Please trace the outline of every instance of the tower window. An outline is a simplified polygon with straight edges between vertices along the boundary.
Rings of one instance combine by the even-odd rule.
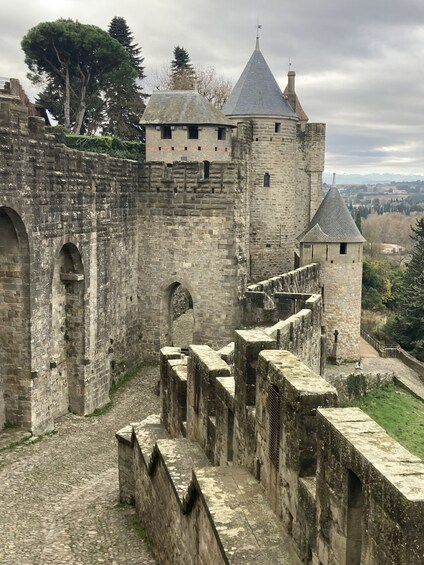
[[[170,126],[162,126],[161,129],[161,138],[164,139],[172,139],[172,131]]]
[[[204,179],[208,179],[209,178],[210,166],[210,162],[206,160],[204,161],[203,162],[203,177]]]
[[[188,138],[191,139],[198,139],[199,137],[199,130],[198,126],[188,126]]]
[[[226,128],[222,127],[218,127],[218,140],[225,140],[226,138]]]
[[[281,123],[277,122],[275,124],[275,133],[280,133],[281,129]]]
[[[266,172],[264,175],[263,182],[263,186],[266,187],[270,187],[270,174]]]
[[[344,254],[343,255],[347,254],[347,243],[340,243],[340,254]]]

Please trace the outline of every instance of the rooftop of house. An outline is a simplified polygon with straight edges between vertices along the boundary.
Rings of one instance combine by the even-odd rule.
[[[173,91],[154,91],[150,97],[142,117],[140,123],[144,125],[157,125],[161,124],[174,125],[186,125],[190,124],[203,125],[216,125],[234,127],[234,123],[228,120],[221,110],[217,108],[202,96],[196,90],[177,90]]]

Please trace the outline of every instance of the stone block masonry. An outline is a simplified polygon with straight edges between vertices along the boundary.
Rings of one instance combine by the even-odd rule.
[[[28,116],[27,107],[1,102],[0,111],[0,338],[2,344],[0,376],[0,420],[41,433],[52,429],[54,420],[69,410],[85,415],[108,401],[111,382],[144,359],[157,356],[160,347],[172,344],[172,296],[176,287],[181,286],[194,312],[194,343],[205,342],[217,347],[227,343],[241,320],[242,298],[247,281],[248,263],[248,199],[245,167],[237,161],[211,162],[206,179],[202,163],[140,163],[70,150],[57,142],[45,130],[43,119]]]
[[[233,329],[241,323],[242,298],[247,281],[247,193],[243,168],[239,162],[233,161],[228,163],[214,162],[210,164],[210,177],[206,180],[201,178],[202,165],[198,163],[175,163],[171,166],[154,162],[146,164],[142,173],[139,206],[139,251],[140,285],[144,306],[140,313],[143,325],[144,343],[148,350],[157,353],[162,346],[172,345],[172,314],[170,310],[170,302],[173,290],[178,284],[187,289],[192,301],[194,321],[193,343],[205,343],[219,347],[230,341]]]
[[[317,124],[297,125],[295,120],[285,119],[277,125],[273,118],[254,118],[252,122],[251,138],[249,150],[245,124],[241,125],[240,138],[240,147],[234,152],[246,155],[249,168],[250,182],[250,220],[251,224],[250,237],[250,278],[256,281],[291,270],[295,263],[296,237],[307,227],[322,198],[322,173],[324,165],[325,124]]]
[[[52,136],[46,133],[41,118],[28,117],[26,107],[0,104],[0,228],[2,239],[0,249],[3,272],[0,293],[1,299],[0,334],[11,346],[2,350],[0,395],[4,397],[4,420],[40,433],[52,429],[54,419],[70,409],[83,415],[107,402],[111,378],[111,362],[130,368],[139,360],[141,327],[138,312],[137,270],[133,268],[137,248],[137,187],[141,167],[137,163],[112,159],[99,155],[76,152],[56,144]]]

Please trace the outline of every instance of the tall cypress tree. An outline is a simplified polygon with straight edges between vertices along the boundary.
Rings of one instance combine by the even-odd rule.
[[[400,292],[398,311],[396,317],[396,327],[394,328],[395,338],[402,347],[411,353],[420,360],[424,360],[424,218],[420,218],[412,229],[413,233],[412,238],[415,242],[413,247],[411,259],[405,272]]]

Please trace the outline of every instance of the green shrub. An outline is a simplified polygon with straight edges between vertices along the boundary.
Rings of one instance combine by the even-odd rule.
[[[48,132],[54,134],[57,142],[64,143],[67,147],[81,151],[92,152],[106,154],[112,157],[140,161],[145,160],[145,144],[135,141],[125,141],[112,136],[101,136],[79,135],[66,133],[62,127],[54,127],[46,128]]]

